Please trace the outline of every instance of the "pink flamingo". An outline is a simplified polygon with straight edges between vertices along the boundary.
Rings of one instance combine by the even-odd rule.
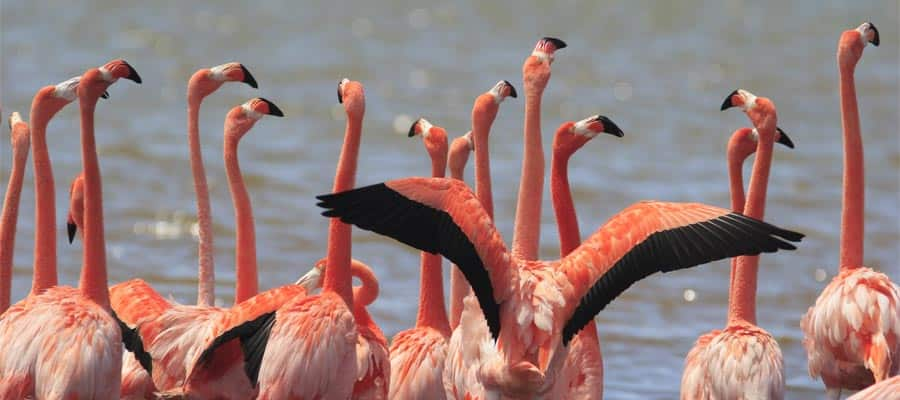
[[[171,390],[179,387],[184,379],[184,368],[172,368],[183,356],[159,353],[170,344],[154,343],[156,336],[165,331],[171,336],[178,336],[179,340],[174,342],[175,346],[190,346],[190,340],[197,337],[184,334],[196,322],[191,320],[189,325],[174,326],[187,313],[213,313],[201,318],[207,322],[215,318],[222,311],[212,306],[214,298],[214,276],[212,235],[210,229],[209,199],[199,140],[199,111],[202,101],[226,82],[244,82],[256,89],[257,84],[254,78],[242,64],[233,62],[195,72],[188,82],[188,138],[195,189],[197,196],[199,234],[198,306],[185,308],[164,316],[165,312],[180,305],[174,305],[164,298],[142,279],[134,279],[112,286],[110,292],[112,307],[129,327],[139,327],[153,357],[164,364],[157,366],[154,376],[150,377],[135,361],[133,356],[126,354],[124,363],[122,393],[124,397],[151,398],[156,390]],[[243,286],[255,287],[256,277],[256,267],[243,269],[239,262],[237,270],[236,301],[240,299]],[[241,279],[249,281],[242,284]],[[252,280],[246,277],[252,274]],[[178,351],[183,355],[188,352]]]
[[[847,398],[847,400],[900,400],[900,375],[896,375],[896,376],[883,380]]]
[[[7,358],[4,365],[0,365],[0,398],[70,398],[119,399],[119,391],[123,340],[131,348],[133,336],[120,328],[121,324],[111,313],[107,287],[100,173],[94,138],[94,112],[97,101],[109,86],[122,77],[140,83],[141,79],[134,69],[123,60],[114,60],[98,68],[91,68],[83,74],[77,89],[81,114],[82,157],[84,172],[84,247],[82,275],[78,289],[67,287],[53,287],[31,298],[27,307],[11,308],[0,322],[0,337],[26,337],[3,353],[14,353],[15,359]]]
[[[487,324],[481,314],[477,299],[473,296],[467,296],[465,300],[458,298],[460,294],[464,296],[471,292],[471,286],[461,281],[457,288],[453,289],[451,303],[462,303],[458,326],[453,331],[448,343],[442,379],[446,397],[453,399],[463,399],[467,391],[476,391],[479,384],[475,376],[477,362],[481,357],[480,347],[472,343],[487,343],[492,340]],[[499,105],[508,97],[518,97],[515,89],[506,79],[497,83],[489,90],[476,98],[471,114],[472,130],[468,135],[470,148],[475,152],[475,189],[479,200],[489,217],[493,219],[493,208],[489,151],[489,136],[492,125],[499,111]],[[459,275],[463,275],[463,269],[454,268]],[[462,280],[469,280],[466,276]]]
[[[451,332],[444,302],[442,260],[441,255],[421,252],[421,272],[419,308],[415,327],[401,332],[394,336],[390,349],[391,375],[389,397],[401,399],[445,399],[442,379],[442,375],[448,340]],[[446,131],[441,127],[432,125],[428,120],[421,118],[411,125],[409,136],[421,135],[425,146],[431,160],[432,177],[444,177],[447,163],[448,144]]]
[[[863,150],[854,78],[854,71],[867,43],[879,45],[879,35],[874,25],[867,21],[857,28],[843,32],[838,44],[837,58],[840,75],[840,90],[844,148],[843,200],[840,248],[840,271],[824,289],[814,304],[802,318],[801,327],[804,332],[804,346],[807,352],[809,373],[814,378],[821,377],[825,384],[827,397],[839,399],[841,389],[858,390],[897,374],[900,367],[900,289],[884,274],[863,266],[864,214],[864,173]]]
[[[715,330],[700,337],[686,359],[681,388],[681,399],[733,398],[745,397],[780,399],[784,397],[784,380],[783,357],[777,341],[767,332],[756,325],[756,285],[759,257],[739,257],[732,260],[728,323],[724,330]],[[758,98],[747,91],[737,90],[726,99],[721,109],[738,106],[745,110],[757,129],[742,128],[735,131],[729,142],[727,154],[733,211],[745,212],[743,185],[741,169],[744,161],[749,155],[758,152],[753,168],[746,210],[748,216],[762,218],[764,209],[764,201],[775,141],[793,149],[793,144],[785,133],[775,126],[776,119],[774,105],[767,98]]]
[[[448,167],[451,178],[463,181],[465,165],[468,162],[469,154],[472,150],[471,130],[464,135],[458,137],[451,142],[448,154]],[[451,330],[455,330],[459,323],[460,316],[463,308],[463,299],[469,292],[469,287],[461,271],[457,268],[451,266],[450,277],[450,292],[449,319]]]
[[[551,195],[559,233],[561,258],[575,250],[581,242],[579,227],[568,179],[568,162],[573,153],[601,132],[594,126],[597,121],[603,126],[616,126],[609,120],[599,120],[600,116],[592,116],[575,124],[572,129],[559,130],[554,137],[551,164]],[[572,341],[569,354],[561,371],[562,375],[554,390],[557,398],[585,399],[602,398],[603,386],[603,372],[602,357],[596,328],[593,318],[586,326]],[[624,134],[618,129],[610,129],[607,133],[620,137]]]
[[[9,118],[12,153],[13,160],[6,193],[4,199],[2,213],[0,217],[0,316],[9,307],[11,296],[11,284],[13,257],[15,246],[15,237],[18,214],[18,208],[30,143],[30,132],[28,124],[24,122],[18,112],[13,112]]]
[[[498,339],[497,348],[475,337],[489,357],[482,360],[475,374],[489,394],[531,398],[546,392],[552,385],[572,337],[606,305],[633,283],[655,272],[676,270],[739,254],[755,254],[795,248],[789,241],[799,241],[803,236],[723,209],[695,203],[642,202],[623,210],[568,256],[558,261],[527,261],[509,253],[481,203],[461,181],[437,178],[406,178],[318,197],[323,214],[393,238],[418,249],[442,254],[461,268],[472,286],[493,337]],[[540,367],[526,360],[528,349],[547,347],[554,350],[541,360]],[[614,129],[599,122],[592,127],[602,131]],[[563,129],[572,129],[575,123],[569,122]],[[465,326],[465,312],[460,327]]]

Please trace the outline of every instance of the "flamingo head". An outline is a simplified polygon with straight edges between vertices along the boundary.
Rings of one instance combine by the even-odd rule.
[[[565,42],[559,39],[551,37],[544,37],[538,41],[531,55],[527,58],[523,64],[523,78],[526,92],[534,90],[536,95],[543,91],[550,79],[551,71],[550,67],[554,60],[555,51],[568,47]]]
[[[434,161],[444,161],[440,163],[446,165],[448,146],[448,141],[446,132],[444,128],[432,124],[424,118],[420,118],[411,125],[408,135],[410,137],[420,135],[422,138],[427,151],[430,157]]]
[[[82,172],[71,182],[69,196],[69,209],[67,219],[67,231],[69,243],[73,242],[79,226],[83,226],[84,192],[84,177]]]
[[[721,107],[723,111],[729,108],[735,107],[739,107],[746,113],[750,120],[760,133],[762,138],[767,138],[767,135],[774,135],[777,123],[777,115],[774,103],[769,99],[765,97],[759,97],[743,89],[737,89],[727,96]],[[774,140],[774,136],[768,139]]]
[[[190,79],[188,85],[188,98],[194,97],[198,99],[202,99],[214,92],[226,82],[243,82],[255,89],[258,85],[255,79],[249,71],[243,64],[235,62],[230,62],[210,68],[199,69]]]
[[[728,143],[728,150],[729,158],[733,158],[742,162],[748,157],[756,151],[758,144],[759,134],[757,129],[744,127],[734,131]],[[776,128],[775,142],[792,149],[794,148],[794,144],[787,134],[779,127]]]
[[[599,115],[595,115],[576,122],[568,122],[563,124],[557,132],[554,138],[553,147],[554,154],[564,155],[565,154],[569,155],[573,153],[593,138],[602,133],[606,133],[618,137],[623,137],[624,133],[615,123],[605,116]]]
[[[270,115],[280,117],[284,116],[281,110],[273,103],[265,98],[257,97],[233,108],[226,117],[225,128],[226,136],[233,136],[239,139],[253,127],[253,125],[265,115]]]
[[[27,152],[30,142],[30,130],[28,125],[22,118],[19,112],[13,112],[9,118],[9,122],[11,139],[11,143],[14,150],[19,151],[23,150]]]
[[[308,293],[313,291],[315,289],[322,287],[324,272],[326,265],[326,259],[324,258],[318,260],[310,271],[296,281],[295,284],[304,287]]]
[[[339,104],[343,104],[349,119],[357,118],[361,119],[365,111],[365,97],[363,85],[359,82],[344,78],[338,82],[337,91],[337,96]]]
[[[125,61],[120,59],[116,59],[111,61],[100,67],[88,69],[82,76],[77,91],[80,98],[95,100],[99,98],[108,96],[106,89],[120,78],[128,79],[140,84],[142,80],[135,69]]]
[[[844,31],[839,39],[837,55],[839,66],[853,68],[862,56],[863,50],[869,42],[877,47],[880,43],[879,33],[876,27],[870,22],[865,22],[855,29]]]
[[[448,166],[452,176],[461,178],[470,153],[474,148],[473,142],[471,136],[471,130],[464,135],[456,138],[450,144],[448,156]]]
[[[33,99],[31,121],[38,121],[42,120],[47,121],[66,106],[78,98],[77,90],[81,81],[81,76],[77,76],[54,85],[45,86],[37,92]],[[104,91],[100,97],[103,98],[108,98],[108,94]]]
[[[491,125],[496,117],[500,104],[508,97],[517,98],[517,91],[508,80],[501,80],[494,85],[491,89],[476,98],[472,112],[472,116],[473,124],[482,124]]]

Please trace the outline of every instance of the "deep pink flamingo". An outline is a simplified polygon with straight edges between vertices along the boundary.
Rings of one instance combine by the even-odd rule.
[[[18,112],[14,112],[9,116],[10,135],[12,154],[12,164],[6,193],[4,197],[2,212],[0,216],[0,316],[9,307],[11,299],[11,286],[13,257],[15,246],[15,237],[18,215],[19,202],[30,145],[30,130],[28,124],[22,120],[21,116]]]
[[[458,137],[451,142],[448,154],[448,168],[451,178],[464,181],[464,170],[469,158],[469,154],[472,150],[471,130],[464,135]],[[450,275],[450,282],[449,321],[451,329],[454,331],[459,324],[460,317],[463,307],[463,299],[469,292],[469,286],[461,272],[458,268],[451,267]]]

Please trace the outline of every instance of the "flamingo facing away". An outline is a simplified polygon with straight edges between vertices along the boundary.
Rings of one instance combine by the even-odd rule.
[[[462,303],[458,326],[454,328],[448,343],[442,380],[447,398],[454,399],[463,399],[467,391],[476,390],[471,388],[479,385],[475,376],[477,361],[481,356],[480,352],[466,350],[480,349],[482,346],[473,346],[472,343],[487,343],[484,347],[488,350],[491,339],[487,324],[482,316],[477,300],[474,296],[467,296],[462,300],[455,296],[471,294],[471,287],[466,283],[460,283],[452,293],[451,305]],[[475,153],[475,188],[478,198],[489,218],[493,218],[493,207],[489,155],[489,136],[491,127],[499,111],[499,105],[508,97],[518,97],[515,89],[506,79],[497,83],[488,91],[475,99],[471,114],[472,130],[468,137],[471,139],[470,147]],[[453,268],[460,276],[463,272],[458,268]]]
[[[448,158],[448,167],[451,178],[464,181],[464,170],[469,158],[469,154],[472,150],[471,130],[464,135],[459,137],[452,141],[449,147]],[[464,277],[458,268],[451,267],[450,275],[450,288],[449,321],[451,330],[455,329],[459,324],[460,314],[462,313],[463,299],[469,292],[469,287]]]
[[[22,120],[21,115],[17,112],[13,112],[9,118],[12,153],[12,165],[9,179],[3,203],[2,215],[0,215],[0,316],[9,307],[11,298],[11,282],[15,237],[20,197],[30,144],[30,132],[28,124]]]
[[[824,289],[814,304],[801,319],[801,327],[804,332],[804,346],[807,352],[809,373],[814,378],[822,377],[828,398],[839,398],[841,389],[859,390],[900,372],[900,289],[884,274],[863,266],[864,214],[864,171],[863,150],[854,78],[854,71],[867,43],[879,46],[879,34],[874,25],[866,21],[857,28],[843,32],[838,43],[837,57],[840,80],[841,114],[843,131],[844,163],[842,213],[840,244],[840,271]]]
[[[415,327],[398,333],[392,340],[390,350],[391,373],[389,397],[393,399],[445,399],[442,377],[447,344],[451,332],[444,302],[442,260],[441,255],[421,252],[421,272],[419,305]],[[413,123],[409,131],[409,137],[421,135],[431,161],[432,177],[444,177],[447,163],[448,152],[447,134],[443,128],[431,124],[428,120],[421,118]]]
[[[212,257],[212,237],[209,231],[210,221],[209,200],[199,141],[199,110],[202,100],[226,82],[233,81],[245,82],[252,87],[257,88],[256,80],[243,65],[238,63],[228,63],[211,68],[198,70],[190,79],[188,85],[188,138],[195,189],[197,193],[200,259],[198,271],[199,284],[198,307],[189,308],[193,312],[202,313],[206,312],[217,313],[221,310],[212,307],[214,296],[214,277]],[[160,321],[164,312],[175,306],[158,293],[144,279],[133,279],[111,286],[110,293],[112,307],[129,327],[142,326],[142,336],[155,337],[161,329],[190,329],[170,326]],[[152,398],[153,386],[160,390],[169,390],[179,387],[185,371],[173,369],[168,366],[159,366],[151,382],[146,379],[138,379],[137,375],[145,375],[131,359],[124,361],[123,379],[128,379],[122,386],[122,395],[137,398]],[[157,320],[151,325],[154,331],[146,332],[145,324]],[[166,358],[155,350],[150,350],[155,358]],[[166,322],[174,322],[173,316],[167,316]],[[238,278],[247,275],[237,271]],[[126,353],[125,358],[134,358]],[[190,340],[187,336],[181,340]]]
[[[847,398],[847,400],[900,400],[900,375],[896,375],[892,377],[881,381]]]
[[[732,273],[729,294],[728,322],[725,329],[713,331],[701,336],[686,358],[681,390],[681,399],[741,398],[780,399],[784,397],[784,377],[783,358],[779,345],[769,333],[756,325],[755,303],[758,257],[739,257],[732,260]],[[750,217],[762,218],[764,206],[751,201],[764,202],[774,142],[793,148],[790,138],[775,125],[774,105],[768,99],[756,97],[748,92],[739,90],[728,96],[722,110],[734,105],[742,107],[758,128],[740,128],[733,133],[728,145],[727,156],[732,208],[736,212],[747,212]],[[758,150],[754,164],[749,189],[749,199],[745,207],[742,174],[743,161]]]
[[[493,338],[499,339],[495,356],[482,362],[477,373],[485,387],[495,395],[499,393],[512,397],[541,395],[551,386],[573,336],[604,307],[633,283],[656,272],[677,270],[736,255],[795,249],[790,242],[801,240],[802,235],[726,210],[697,203],[640,202],[627,208],[615,216],[566,257],[557,261],[525,261],[508,252],[499,234],[478,200],[462,182],[438,178],[406,178],[318,197],[323,214],[393,238],[418,249],[442,254],[462,268],[477,297]],[[526,360],[526,350],[544,346],[553,350],[538,366]]]
[[[253,313],[246,314],[255,318],[238,320],[227,330],[222,332],[198,358],[195,368],[202,370],[212,364],[210,360],[218,351],[219,346],[239,340],[245,363],[245,369],[252,382],[258,381],[259,400],[289,398],[347,399],[358,390],[368,389],[356,384],[359,369],[357,351],[360,322],[354,319],[351,267],[351,243],[350,226],[334,219],[329,226],[328,243],[322,293],[311,296],[295,296],[285,302],[259,301]],[[347,117],[344,140],[333,186],[335,191],[348,190],[354,186],[365,105],[364,89],[361,83],[344,79],[339,82],[337,92],[338,101],[343,104]],[[381,375],[390,371],[375,371],[372,375]],[[267,291],[258,296],[268,295]]]
[[[551,192],[552,202],[557,221],[560,244],[560,256],[564,257],[577,248],[581,241],[577,218],[568,179],[568,163],[571,155],[600,133],[603,127],[609,127],[608,133],[622,138],[623,134],[620,129],[612,129],[615,125],[609,120],[599,120],[600,116],[594,116],[578,122],[570,129],[558,130],[554,137],[551,164]],[[592,319],[581,332],[574,337],[570,346],[570,352],[564,363],[560,376],[553,390],[554,394],[553,398],[580,399],[601,399],[603,390],[603,371],[602,358],[596,326]]]
[[[83,265],[79,288],[57,286],[48,289],[32,298],[26,307],[11,308],[0,322],[0,337],[21,338],[3,353],[16,355],[0,361],[0,398],[42,398],[119,399],[119,391],[123,341],[129,349],[141,343],[132,332],[121,328],[121,322],[115,318],[109,306],[106,269],[100,174],[94,137],[94,112],[97,101],[109,86],[122,77],[140,83],[141,79],[135,70],[123,60],[114,60],[98,68],[91,68],[83,74],[77,89],[81,114],[82,159],[84,174],[84,240]]]

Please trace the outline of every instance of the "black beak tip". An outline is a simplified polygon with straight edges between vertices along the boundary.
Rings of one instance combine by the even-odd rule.
[[[792,141],[789,137],[780,127],[776,127],[776,131],[780,135],[777,141],[779,143],[789,148],[794,149],[795,147],[794,143]]]
[[[100,97],[104,99],[108,99],[109,98],[109,94],[108,91],[104,91],[101,95]]]
[[[73,243],[77,230],[77,225],[71,222],[67,222],[67,228],[68,240],[70,244]]]
[[[342,104],[342,95],[341,86],[342,80],[339,80],[337,88],[337,93],[338,103],[341,104]]]
[[[735,90],[729,94],[725,99],[721,106],[720,110],[723,111],[734,106],[732,102],[732,98],[739,92]]]
[[[542,39],[552,43],[556,49],[557,50],[562,49],[567,47],[566,43],[560,39],[552,37],[545,37]]]
[[[874,36],[870,43],[877,47],[880,43],[880,38],[879,33],[875,25],[870,22],[869,21],[869,25],[874,32]]]
[[[272,102],[264,98],[260,97],[259,99],[263,101],[267,104],[269,109],[269,113],[267,114],[278,117],[283,117],[284,115],[280,108]]]
[[[419,122],[419,118],[412,123],[412,124],[408,132],[408,137],[412,137],[416,135],[415,128]]]
[[[605,116],[599,116],[598,119],[602,123],[604,128],[604,132],[615,136],[620,138],[624,136],[624,132],[611,120]]]
[[[240,66],[244,76],[243,82],[247,84],[251,87],[258,90],[258,86],[257,82],[253,76],[246,67],[242,64],[240,64]]]
[[[515,88],[509,81],[505,80],[504,81],[505,83],[510,89],[509,97],[516,98],[517,98],[517,92]]]
[[[138,73],[131,65],[126,62],[125,63],[129,69],[129,75],[125,78],[131,80],[138,84],[142,84],[142,80]]]

